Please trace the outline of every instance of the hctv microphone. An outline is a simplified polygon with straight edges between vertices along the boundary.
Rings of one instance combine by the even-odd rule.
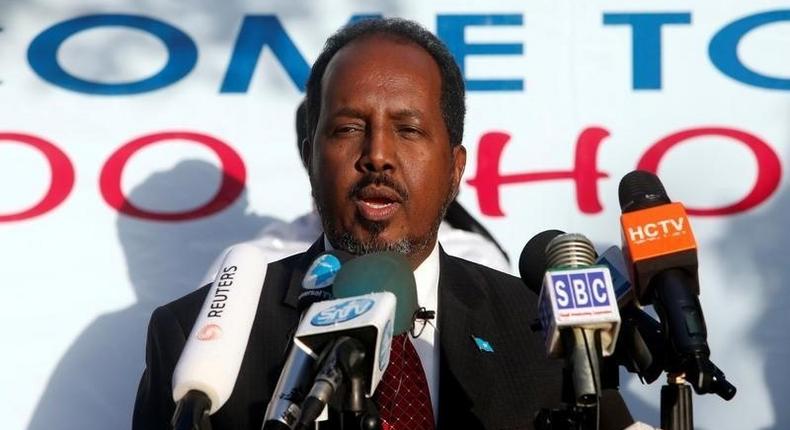
[[[686,212],[681,203],[671,203],[659,178],[652,173],[638,170],[626,174],[619,184],[623,249],[637,299],[641,305],[653,304],[660,319],[668,348],[667,361],[667,372],[683,374],[699,394],[715,392],[725,399],[733,398],[736,388],[727,382],[709,359],[710,352],[707,342],[707,329],[698,296],[699,292],[697,246]]]

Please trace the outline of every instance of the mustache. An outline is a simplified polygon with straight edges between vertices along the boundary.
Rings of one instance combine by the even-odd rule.
[[[391,189],[397,193],[403,203],[409,199],[409,194],[405,187],[396,181],[388,174],[367,174],[356,183],[352,187],[349,192],[349,198],[357,197],[362,190],[367,187],[372,185],[375,186],[383,186]]]

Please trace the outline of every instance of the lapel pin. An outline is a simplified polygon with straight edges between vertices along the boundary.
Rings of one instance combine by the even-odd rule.
[[[494,351],[492,345],[486,340],[475,336],[471,336],[474,341],[477,347],[480,351],[485,352],[493,353]]]

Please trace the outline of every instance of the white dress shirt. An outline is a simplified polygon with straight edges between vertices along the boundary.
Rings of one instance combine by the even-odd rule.
[[[436,312],[435,318],[427,322],[422,329],[423,321],[419,320],[415,322],[415,333],[423,332],[416,338],[409,336],[416,350],[424,369],[433,408],[434,418],[438,420],[439,372],[438,345],[439,345],[438,318],[438,286],[440,269],[438,240],[431,253],[417,268],[414,273],[417,288],[418,306],[423,307],[427,310],[432,310]]]

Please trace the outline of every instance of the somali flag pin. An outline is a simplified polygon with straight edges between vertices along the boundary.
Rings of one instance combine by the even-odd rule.
[[[491,344],[486,340],[479,337],[473,336],[471,336],[479,350],[483,352],[489,352],[493,354],[494,350]]]

